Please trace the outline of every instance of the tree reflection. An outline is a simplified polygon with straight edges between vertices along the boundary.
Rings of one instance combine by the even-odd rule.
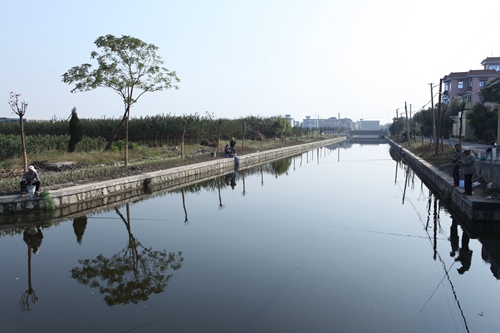
[[[241,194],[242,196],[246,196],[247,192],[246,193],[245,180],[245,171],[242,171],[241,174],[242,176],[243,190]]]
[[[225,206],[222,202],[221,193],[221,189],[220,178],[222,177],[218,177],[217,179],[218,191],[219,200],[219,204],[217,209],[220,210],[224,209],[225,207]]]
[[[281,175],[287,172],[290,167],[292,163],[292,158],[290,157],[291,158],[286,158],[276,161],[270,163],[271,167],[275,174],[277,176]]]
[[[43,236],[40,226],[32,226],[25,229],[23,233],[23,241],[27,244],[28,248],[28,289],[23,293],[19,302],[22,312],[31,311],[31,305],[34,305],[38,299],[38,298],[32,286],[31,271],[31,260],[32,254],[38,254],[42,242]]]
[[[172,274],[165,275],[165,271],[169,268],[176,270],[180,269],[183,261],[182,252],[172,253],[167,253],[166,250],[160,251],[154,251],[150,248],[144,247],[133,235],[131,230],[129,206],[127,203],[127,219],[116,209],[117,213],[126,225],[129,237],[127,247],[109,258],[101,254],[94,259],[83,259],[77,260],[81,266],[71,269],[71,277],[75,279],[82,284],[88,285],[93,288],[98,288],[100,293],[105,295],[104,300],[108,306],[131,303],[136,304],[142,301],[146,301],[152,293],[157,294],[163,292]]]

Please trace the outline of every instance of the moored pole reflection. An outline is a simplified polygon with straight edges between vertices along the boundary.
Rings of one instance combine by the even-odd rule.
[[[221,189],[220,181],[220,177],[217,178],[218,188],[219,204],[217,209],[220,210],[224,209],[225,207],[226,206],[222,204],[221,195],[220,187]]]
[[[184,212],[185,214],[185,218],[184,223],[187,224],[188,224],[189,220],[188,222],[188,217],[185,201],[185,197],[184,188],[182,189],[181,190],[182,199]]]

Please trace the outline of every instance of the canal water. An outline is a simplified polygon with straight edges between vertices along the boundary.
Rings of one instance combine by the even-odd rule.
[[[0,332],[359,332],[496,332],[500,326],[500,287],[495,248],[499,248],[497,239],[471,239],[441,203],[404,164],[393,159],[388,145],[346,144],[320,149],[251,169],[239,171],[171,192],[155,193],[148,199],[106,208],[102,212],[62,222],[39,221],[44,225],[23,229],[1,229],[0,234]]]

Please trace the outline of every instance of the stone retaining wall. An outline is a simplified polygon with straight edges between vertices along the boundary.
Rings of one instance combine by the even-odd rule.
[[[386,139],[389,144],[402,158],[428,187],[442,198],[448,200],[456,214],[471,220],[484,221],[500,221],[500,203],[485,199],[477,195],[469,196],[464,196],[461,189],[452,187],[453,183],[452,176],[442,171],[400,146],[392,140]]]
[[[486,160],[477,162],[476,172],[478,176],[485,180],[488,183],[492,183],[493,188],[500,189],[500,160],[494,160],[488,159]]]
[[[99,207],[133,197],[139,196],[148,191],[175,187],[181,185],[197,182],[234,171],[236,162],[231,158],[225,158],[196,164],[179,167],[96,183],[81,185],[55,190],[47,191],[51,196],[59,216]],[[343,137],[260,152],[239,156],[239,168],[243,169],[305,152],[314,149],[345,141]],[[17,195],[15,196],[8,196],[0,198],[0,216],[23,213],[29,213],[46,210],[46,205],[43,197],[27,195],[22,197]]]

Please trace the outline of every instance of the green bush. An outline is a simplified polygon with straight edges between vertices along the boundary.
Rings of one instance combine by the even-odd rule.
[[[125,140],[121,140],[114,142],[111,146],[111,150],[114,152],[121,152],[125,147]],[[138,149],[139,147],[139,145],[135,143],[131,142],[128,143],[128,148],[131,149]]]

